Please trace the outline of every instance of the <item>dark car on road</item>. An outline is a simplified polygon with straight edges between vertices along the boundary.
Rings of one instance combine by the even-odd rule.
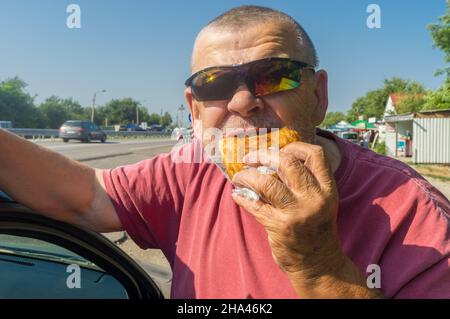
[[[62,138],[63,142],[67,142],[72,139],[80,140],[80,141],[88,143],[94,140],[98,140],[103,143],[106,141],[107,137],[106,133],[98,127],[95,123],[89,121],[71,120],[65,122],[61,127],[59,131],[59,137]]]
[[[156,132],[163,132],[165,128],[163,125],[155,124],[151,125],[148,129],[147,127],[147,131]]]

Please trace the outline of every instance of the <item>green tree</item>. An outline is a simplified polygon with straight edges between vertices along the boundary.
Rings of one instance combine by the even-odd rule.
[[[434,24],[428,25],[428,29],[432,32],[431,33],[433,40],[433,46],[442,50],[445,54],[445,62],[450,64],[450,0],[447,0],[447,8],[446,13],[442,16],[438,17],[438,22]],[[439,70],[437,71],[437,75],[443,74],[447,74],[447,78],[450,78],[450,67],[446,67],[445,69]]]
[[[351,108],[346,115],[349,122],[357,120],[358,116],[362,116],[367,119],[367,118],[372,117],[381,118],[384,112],[387,101],[389,95],[395,93],[404,93],[414,95],[422,95],[426,93],[425,88],[418,82],[407,80],[397,77],[392,77],[394,78],[384,80],[383,87],[378,89],[367,92],[365,96],[359,98],[353,103]],[[419,98],[412,107],[417,107],[417,103],[421,100]],[[403,110],[407,109],[408,104],[404,104]]]
[[[38,108],[44,118],[46,128],[50,128],[55,129],[60,127],[65,121],[70,120],[77,120],[86,119],[83,109],[79,103],[75,101],[71,98],[67,99],[62,99],[55,96],[51,96],[38,106]]]
[[[30,128],[37,128],[41,123],[42,118],[39,112],[34,105],[34,99],[25,89],[27,85],[24,81],[17,77],[14,77],[0,82],[0,120],[5,120],[12,121],[15,127]]]
[[[346,120],[346,115],[341,112],[327,112],[324,121],[321,123],[320,127],[325,128],[329,127],[338,123],[341,121]]]
[[[423,110],[431,110],[446,109],[450,109],[450,79],[447,79],[443,86],[442,86],[438,89],[435,91],[431,92],[427,95]]]
[[[450,61],[450,0],[447,0],[447,9],[445,14],[438,18],[438,22],[428,26],[433,39],[433,46],[442,50],[445,55],[445,62],[447,65]],[[450,67],[444,67],[446,68],[437,71],[436,75],[446,74],[446,78],[442,86],[434,92],[430,92],[426,98],[425,104],[423,108],[425,110],[446,109],[450,108]]]
[[[104,116],[108,118],[109,125],[118,124],[126,124],[131,123],[136,121],[136,112],[139,102],[134,100],[131,98],[125,98],[123,99],[114,99],[110,101],[105,105],[104,110],[98,112],[100,113],[103,112]]]
[[[138,109],[140,110],[139,117],[139,121],[142,122],[146,122],[148,125],[150,118],[150,114],[149,116],[148,109],[146,107],[142,107],[142,106]]]
[[[397,113],[399,114],[403,114],[408,113],[417,112],[422,110],[425,104],[426,98],[426,94],[411,94],[413,95],[406,96],[398,101],[396,108]]]
[[[153,113],[149,115],[148,124],[150,125],[157,124],[161,124],[161,119],[160,115],[156,113]]]
[[[163,116],[161,118],[161,125],[166,126],[170,126],[172,123],[172,119],[171,115],[167,112],[165,112]]]

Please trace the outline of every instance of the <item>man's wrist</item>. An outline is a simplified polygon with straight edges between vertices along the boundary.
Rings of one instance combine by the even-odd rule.
[[[303,269],[295,272],[287,273],[293,286],[300,298],[334,298],[339,299],[356,298],[360,299],[371,298],[382,298],[381,293],[376,289],[367,288],[366,279],[363,274],[351,260],[341,252],[337,252],[323,259],[319,264],[305,264]]]

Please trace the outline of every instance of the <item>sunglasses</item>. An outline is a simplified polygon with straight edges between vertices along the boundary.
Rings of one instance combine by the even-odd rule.
[[[185,81],[185,85],[191,88],[194,98],[199,101],[226,100],[232,98],[239,86],[244,82],[252,94],[257,97],[279,92],[290,90],[299,87],[301,82],[301,69],[310,69],[314,70],[314,67],[306,63],[285,58],[273,57],[254,61],[245,64],[228,66],[210,67],[195,73]]]

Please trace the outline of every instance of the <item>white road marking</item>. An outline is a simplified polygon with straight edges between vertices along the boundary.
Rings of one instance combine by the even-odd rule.
[[[130,148],[131,151],[145,150],[149,150],[152,149],[165,147],[170,146],[174,146],[174,144],[172,143],[170,144],[158,145],[154,146],[150,146],[134,148]]]

